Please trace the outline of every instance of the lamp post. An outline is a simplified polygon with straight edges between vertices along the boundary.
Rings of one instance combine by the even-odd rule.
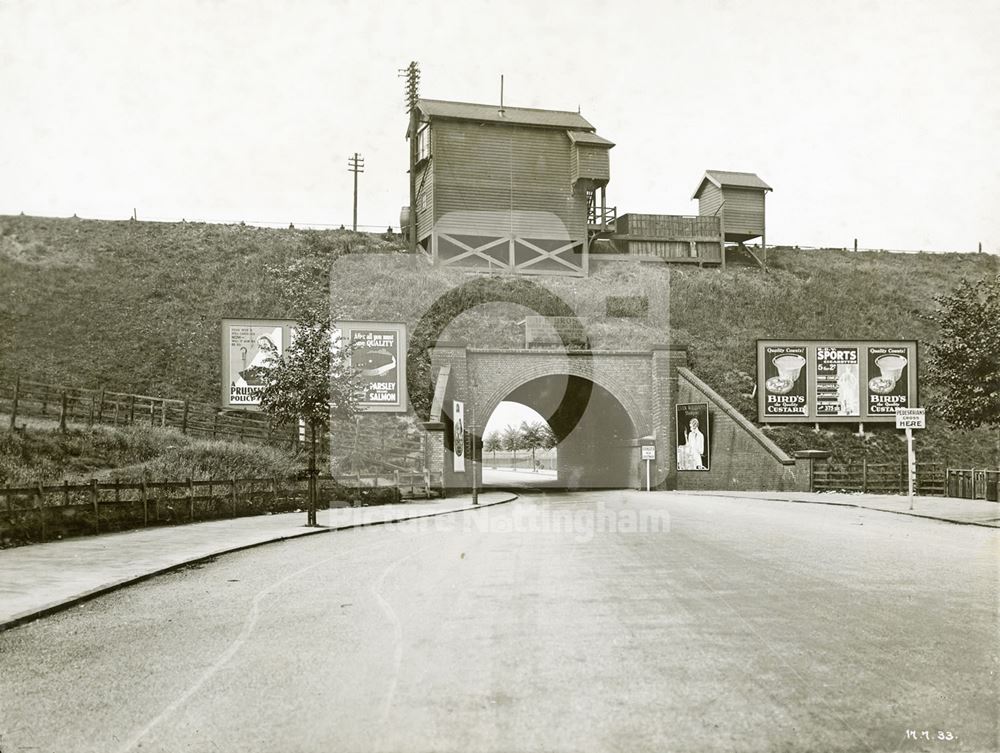
[[[469,427],[471,447],[470,457],[472,473],[472,505],[479,505],[478,496],[476,454],[476,425],[475,402],[476,384],[474,379],[470,376],[468,381],[469,387],[469,416],[470,420]]]

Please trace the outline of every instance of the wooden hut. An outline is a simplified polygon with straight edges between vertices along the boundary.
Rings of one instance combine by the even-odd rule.
[[[439,264],[520,273],[584,275],[587,271],[587,255],[590,236],[606,224],[607,208],[602,211],[604,190],[610,178],[609,151],[615,145],[597,134],[595,127],[577,112],[521,108],[425,99],[418,99],[407,137],[415,139],[415,208],[407,214],[416,218],[418,248]]]
[[[762,246],[766,247],[765,212],[765,195],[771,188],[754,173],[707,170],[692,198],[699,201],[699,216],[722,217],[725,241],[742,244],[754,238],[761,238]]]

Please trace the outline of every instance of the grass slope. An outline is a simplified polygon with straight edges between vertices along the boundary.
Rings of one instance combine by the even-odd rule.
[[[310,276],[317,296],[329,296],[335,313],[346,318],[417,321],[436,297],[472,279],[462,272],[433,269],[398,253],[398,241],[343,231],[270,230],[228,225],[135,223],[0,216],[0,377],[20,373],[44,380],[215,401],[220,380],[220,319],[226,317],[294,317],[296,302],[287,298],[284,282],[292,268]],[[559,296],[587,321],[594,348],[644,348],[664,342],[689,348],[693,369],[748,416],[755,416],[755,404],[746,396],[752,389],[756,339],[770,337],[933,340],[936,328],[924,316],[933,309],[933,296],[950,290],[963,278],[974,279],[998,270],[998,258],[986,255],[895,254],[781,249],[769,253],[769,273],[741,267],[724,271],[608,264],[589,278],[533,278],[536,283]],[[523,343],[523,305],[490,304],[456,318],[444,334],[483,346],[516,347]],[[880,432],[862,444],[846,427],[817,434],[802,426],[767,429],[785,449],[828,447],[841,456],[867,454],[873,459],[901,457],[902,448],[894,432]],[[940,460],[978,465],[999,463],[996,435],[988,431],[956,432],[936,421],[922,436],[922,446]],[[637,294],[649,298],[648,314],[638,319],[606,316],[605,297]],[[931,407],[941,396],[923,387],[922,402]]]
[[[192,438],[172,429],[152,428],[138,425],[131,427],[113,427],[71,428],[64,434],[52,428],[29,428],[22,432],[0,432],[0,484],[15,486],[24,484],[86,481],[92,478],[129,481],[191,478],[197,480],[281,476],[294,472],[300,464],[288,453],[273,447]]]

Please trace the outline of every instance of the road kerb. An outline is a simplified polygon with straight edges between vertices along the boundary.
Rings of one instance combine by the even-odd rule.
[[[481,509],[511,502],[518,499],[518,495],[512,493],[507,497],[499,500],[429,513],[333,526],[321,526],[283,534],[246,544],[221,548],[208,553],[184,559],[160,568],[108,582],[89,590],[14,615],[0,622],[0,632],[53,614],[107,593],[195,564],[207,561],[220,556],[274,543],[320,534],[373,526],[387,525],[425,518]]]
[[[757,495],[743,496],[738,493],[728,494],[721,492],[715,493],[698,491],[696,496],[717,497],[730,499],[757,500],[773,501],[789,503],[850,507],[850,508],[863,509],[931,520],[959,525],[975,526],[996,529],[997,525],[982,522],[963,520],[935,515],[923,514],[907,510],[896,510],[841,500],[828,500],[774,497]]]

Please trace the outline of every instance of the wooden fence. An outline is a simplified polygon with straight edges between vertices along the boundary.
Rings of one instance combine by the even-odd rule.
[[[971,499],[982,499],[995,502],[1000,501],[1000,470],[976,469],[958,469],[948,468],[946,472],[945,486],[947,496]]]
[[[13,384],[0,382],[0,411],[9,414],[10,428],[15,428],[18,417],[27,416],[57,420],[61,428],[71,423],[103,424],[117,426],[140,424],[180,429],[183,433],[198,437],[276,443],[293,443],[298,441],[298,427],[275,427],[266,416],[248,411],[228,410],[212,404],[186,400],[48,384],[17,377]]]
[[[812,481],[812,491],[838,491],[892,494],[904,494],[908,492],[907,464],[905,460],[898,463],[870,463],[865,460],[836,464],[819,465],[814,469]],[[915,494],[941,495],[945,493],[945,467],[942,463],[918,462],[916,468],[916,478],[914,488]]]
[[[307,506],[308,478],[275,477],[198,480],[120,481],[100,482],[94,478],[84,483],[39,484],[17,487],[0,487],[0,537],[15,541],[41,541],[84,534],[126,530],[154,525],[174,524],[279,512],[289,512]],[[442,492],[443,480],[440,473],[403,473],[396,471],[391,478],[369,474],[319,478],[319,499],[322,507],[339,498],[357,504],[385,502],[385,498],[373,493],[381,489],[398,489],[400,498],[430,498]]]
[[[0,381],[0,413],[9,414],[9,427],[15,429],[19,417],[26,416],[56,420],[64,431],[68,423],[102,424],[116,426],[140,425],[175,428],[193,437],[288,445],[293,447],[300,442],[298,426],[275,427],[267,416],[257,412],[222,408],[213,404],[179,399],[55,385],[17,377],[13,383]],[[424,448],[420,438],[386,435],[358,425],[351,436],[338,436],[338,444],[356,448],[360,445],[371,447],[379,465],[391,470],[411,471],[424,465]],[[322,452],[329,451],[324,436]]]

